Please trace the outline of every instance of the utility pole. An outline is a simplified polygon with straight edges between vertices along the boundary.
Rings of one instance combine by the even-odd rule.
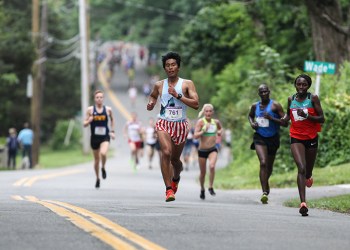
[[[87,19],[86,10],[87,12],[86,4],[86,0],[79,0],[79,20],[80,40],[80,44],[81,66],[81,112],[82,126],[85,119],[85,114],[88,107],[89,97],[89,88],[88,59],[89,61],[88,54],[88,39],[87,32],[88,28],[87,27]],[[82,127],[83,135],[83,153],[86,154],[89,152],[89,132],[86,128]]]
[[[40,141],[41,129],[41,124],[42,94],[43,80],[44,82],[43,73],[43,64],[42,64],[45,59],[45,52],[42,48],[45,43],[46,35],[41,35],[42,33],[46,34],[47,30],[47,5],[45,0],[43,4],[42,15],[41,27],[42,31],[40,33],[40,0],[32,0],[32,41],[34,45],[37,57],[33,64],[32,68],[33,80],[33,84],[31,104],[31,126],[34,133],[34,138],[32,148],[32,167],[35,167],[39,162]]]

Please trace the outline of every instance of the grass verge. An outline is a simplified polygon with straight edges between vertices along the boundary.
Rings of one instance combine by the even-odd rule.
[[[261,189],[259,178],[259,164],[256,158],[251,158],[246,160],[244,167],[241,167],[234,165],[229,166],[223,169],[218,170],[216,174],[215,185],[217,188],[226,189]],[[314,168],[313,174],[314,180],[313,186],[319,186],[332,185],[345,184],[349,183],[350,177],[350,163],[340,165],[322,168]],[[308,200],[308,206],[311,208],[327,209],[332,211],[350,214],[350,194],[348,195],[343,195],[331,197],[325,197],[320,199]],[[297,190],[296,176],[297,174],[296,169],[294,171],[283,173],[273,173],[270,179],[270,186],[273,188],[278,188],[295,187]],[[295,199],[284,202],[284,205],[294,207],[298,207],[300,203],[299,199]],[[255,166],[253,167],[246,167],[248,166]]]
[[[88,155],[83,154],[82,150],[80,149],[64,150],[59,150],[59,151],[46,148],[45,148],[41,151],[40,158],[40,163],[38,167],[39,168],[43,168],[48,169],[52,168],[63,167],[88,162],[92,162],[93,158],[92,153],[86,154]]]
[[[259,172],[259,164],[256,159],[252,159],[247,160],[243,167],[239,167],[231,165],[216,172],[215,187],[223,189],[260,189]],[[350,177],[350,163],[340,165],[322,168],[314,168],[313,174],[314,178],[314,186],[319,186],[343,184],[349,183]],[[297,174],[296,169],[294,171],[283,173],[273,173],[270,179],[270,184],[271,188],[297,187],[296,178]]]
[[[347,195],[342,195],[331,197],[326,197],[318,199],[309,199],[307,203],[309,208],[315,208],[329,210],[342,213],[350,214],[350,194],[345,194]],[[285,202],[284,203],[285,206],[290,207],[299,207],[300,202],[299,199],[293,199]]]
[[[47,147],[42,147],[39,158],[39,165],[35,168],[43,169],[47,169],[56,168],[74,165],[87,162],[92,162],[93,158],[92,153],[86,154],[88,155],[83,154],[81,149],[59,150],[53,150]],[[22,162],[21,152],[18,152],[16,160],[17,164],[17,169],[21,169],[21,160]],[[0,170],[7,170],[7,168],[2,166]]]

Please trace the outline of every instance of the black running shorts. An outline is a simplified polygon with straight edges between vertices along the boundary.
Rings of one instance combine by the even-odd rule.
[[[254,133],[253,139],[253,143],[252,143],[250,148],[253,150],[255,150],[255,145],[262,145],[267,146],[268,151],[268,155],[276,155],[278,149],[280,145],[280,141],[279,134],[277,134],[271,137],[264,137],[257,133]]]
[[[91,136],[90,143],[92,149],[95,150],[99,149],[100,148],[100,144],[103,142],[108,141],[109,143],[110,139],[110,136],[108,135],[106,136]]]

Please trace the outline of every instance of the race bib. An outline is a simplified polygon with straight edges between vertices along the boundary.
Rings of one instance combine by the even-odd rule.
[[[182,119],[182,107],[167,107],[165,111],[165,116],[167,119],[174,120],[178,120]]]
[[[298,115],[297,112],[298,109],[294,109],[293,111],[292,109],[292,114],[295,121],[301,121],[307,119],[303,117]],[[303,109],[303,112],[306,114],[308,114],[308,109]]]
[[[263,117],[257,117],[256,119],[256,123],[257,122],[259,127],[269,127],[269,120]]]
[[[216,126],[212,124],[210,124],[207,131],[209,133],[215,133],[216,131]]]
[[[95,129],[94,134],[97,135],[106,135],[106,127],[104,127],[96,126]]]

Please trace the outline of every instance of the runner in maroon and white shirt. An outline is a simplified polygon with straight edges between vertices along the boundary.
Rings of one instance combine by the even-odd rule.
[[[131,151],[131,164],[134,170],[138,167],[139,161],[139,155],[142,154],[143,146],[143,137],[142,139],[143,129],[142,124],[141,122],[137,120],[137,114],[132,112],[131,116],[131,120],[126,123],[124,127],[124,136],[128,139],[128,143]]]

